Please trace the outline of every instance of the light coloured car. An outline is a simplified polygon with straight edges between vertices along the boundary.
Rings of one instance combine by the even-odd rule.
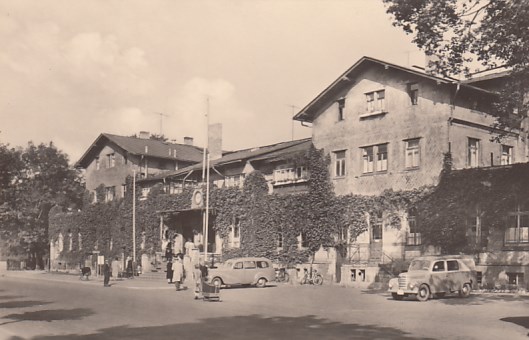
[[[417,258],[411,261],[408,271],[404,273],[399,274],[398,278],[394,278],[389,281],[389,291],[395,300],[401,300],[405,297],[415,295],[419,301],[426,301],[432,297],[443,297],[445,294],[457,292],[460,297],[468,297],[471,291],[473,282],[473,272],[475,268],[474,260],[470,257],[466,257],[458,255],[452,256],[427,256]]]
[[[257,257],[246,257],[242,258],[236,258],[228,260],[216,268],[209,268],[208,275],[211,283],[217,286],[226,285],[254,285],[258,287],[265,287],[267,283],[275,279],[275,271],[270,260],[265,258]]]

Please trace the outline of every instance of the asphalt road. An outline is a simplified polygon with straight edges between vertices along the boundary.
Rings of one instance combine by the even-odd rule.
[[[525,297],[490,295],[473,295],[467,299],[451,297],[421,303],[416,301],[393,301],[388,294],[370,292],[336,286],[296,286],[282,285],[264,288],[234,288],[221,290],[221,302],[194,301],[191,290],[177,292],[169,285],[135,287],[117,282],[110,288],[105,288],[98,282],[44,280],[31,277],[0,277],[0,339],[146,339],[151,340],[166,339],[405,339],[527,339],[529,330],[529,299]]]

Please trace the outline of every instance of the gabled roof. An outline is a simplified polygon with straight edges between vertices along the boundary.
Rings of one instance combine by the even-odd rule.
[[[415,76],[437,82],[439,84],[457,84],[473,90],[489,94],[493,94],[493,92],[473,86],[459,82],[457,79],[451,78],[441,77],[430,74],[418,69],[414,69],[401,66],[370,57],[365,56],[360,59],[318,95],[298,113],[294,116],[294,120],[309,122],[313,122],[316,117],[320,114],[328,103],[337,99],[336,96],[339,91],[351,85],[351,81],[357,74],[366,69],[375,65],[383,66],[385,68],[391,68],[405,72]]]
[[[219,167],[225,165],[236,163],[241,163],[249,161],[266,160],[273,161],[282,159],[281,156],[285,157],[307,151],[312,143],[311,138],[306,138],[304,139],[285,142],[264,146],[236,151],[230,153],[218,159],[210,161],[210,167]],[[178,177],[182,175],[186,175],[191,171],[195,171],[202,170],[202,161],[201,163],[189,166],[175,171],[166,172],[138,181],[148,181],[157,180],[170,177]]]
[[[132,155],[136,155],[154,158],[169,159],[197,163],[202,161],[203,153],[202,148],[190,145],[165,142],[157,140],[132,137],[120,136],[106,133],[102,133],[88,149],[75,165],[77,167],[86,168],[98,152],[107,144],[112,143],[116,145],[123,150]]]

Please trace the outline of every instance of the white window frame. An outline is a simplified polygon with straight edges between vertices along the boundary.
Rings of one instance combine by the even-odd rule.
[[[367,93],[365,93],[366,99],[366,113],[377,113],[386,112],[385,93],[385,89],[381,89],[383,90],[372,91]]]
[[[415,212],[414,211],[410,211],[409,213],[408,211],[408,233],[406,241],[406,245],[412,246],[421,245],[422,243],[422,236],[420,232],[418,232],[417,225],[417,217]]]
[[[502,143],[501,148],[501,155],[500,164],[503,165],[508,165],[513,164],[514,159],[513,158],[513,147],[508,145],[503,145]]]
[[[241,233],[240,222],[239,218],[234,218],[231,228],[230,233],[230,247],[233,248],[240,248],[240,243]]]
[[[405,144],[405,169],[415,169],[420,167],[421,156],[420,143],[421,138],[414,138],[412,139],[404,140]]]
[[[110,187],[105,187],[105,202],[110,202],[114,200],[115,198],[115,186],[108,186]]]
[[[508,214],[508,217],[514,217],[515,222],[516,226],[509,226],[505,229],[504,244],[525,244],[529,243],[529,211],[522,211],[520,206],[518,204],[517,210]],[[508,219],[508,223],[513,220]]]
[[[334,176],[338,178],[346,176],[347,172],[346,160],[347,158],[347,151],[345,150],[339,150],[337,151],[333,151],[334,157]]]
[[[361,148],[362,152],[362,165],[363,163],[362,173],[366,175],[370,174],[379,173],[386,173],[389,168],[389,143],[384,143],[380,144],[367,146]]]
[[[479,167],[480,161],[480,150],[481,148],[480,143],[480,139],[473,138],[469,137],[467,143],[467,165],[470,167]]]
[[[110,168],[114,167],[115,165],[115,153],[109,153],[111,154],[107,154],[107,167]]]

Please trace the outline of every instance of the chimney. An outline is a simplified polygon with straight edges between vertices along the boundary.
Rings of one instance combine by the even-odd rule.
[[[208,147],[211,161],[212,160],[218,159],[222,157],[222,124],[218,123],[209,125],[208,142]]]
[[[184,137],[184,144],[187,145],[193,146],[194,141],[193,137]]]
[[[139,138],[142,139],[149,139],[150,137],[150,133],[147,131],[140,131],[139,134]]]

